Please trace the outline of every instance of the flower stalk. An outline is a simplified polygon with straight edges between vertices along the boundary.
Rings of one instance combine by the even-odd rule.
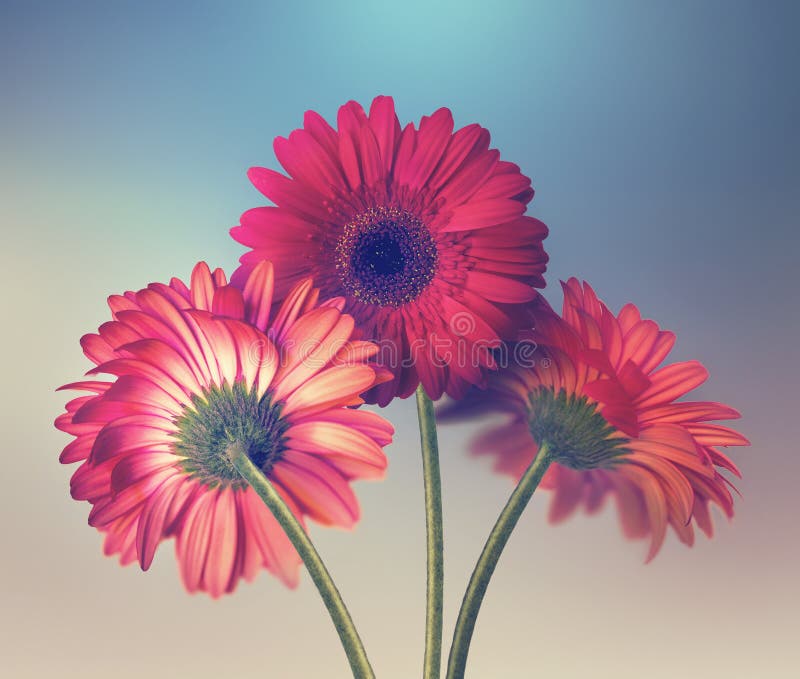
[[[543,476],[553,459],[553,455],[546,442],[541,442],[538,452],[517,485],[497,520],[487,540],[473,572],[462,602],[455,628],[448,661],[446,679],[463,679],[465,672],[469,648],[478,614],[489,583],[502,553],[513,531]]]
[[[440,678],[443,616],[443,534],[441,483],[437,434],[433,404],[422,385],[417,388],[416,395],[422,452],[426,521],[427,565],[427,582],[425,651],[423,669],[423,679],[436,679]]]
[[[374,674],[362,642],[347,608],[325,565],[305,530],[270,482],[250,459],[241,443],[235,441],[227,449],[227,453],[236,469],[242,477],[256,492],[279,523],[300,555],[330,614],[348,659],[355,679],[374,679]]]

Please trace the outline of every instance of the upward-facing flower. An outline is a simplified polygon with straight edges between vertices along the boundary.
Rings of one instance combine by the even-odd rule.
[[[392,440],[392,426],[376,414],[346,407],[363,403],[359,395],[385,377],[367,362],[378,349],[367,342],[351,340],[353,318],[340,312],[341,299],[317,305],[318,292],[307,279],[296,284],[278,310],[272,308],[273,275],[271,263],[261,262],[239,288],[228,285],[221,269],[211,273],[204,262],[194,267],[189,288],[179,280],[108,298],[113,319],[80,340],[86,355],[98,366],[89,373],[113,375],[113,380],[87,380],[64,386],[90,393],[70,401],[55,425],[75,437],[59,458],[64,463],[82,462],[71,480],[72,496],[93,504],[88,523],[105,533],[105,554],[119,554],[123,565],[136,560],[147,570],[161,541],[174,537],[181,576],[188,591],[205,590],[215,597],[233,590],[240,578],[251,579],[265,567],[290,586],[297,585],[300,559],[283,530],[253,490],[240,477],[225,451],[234,442],[240,443],[300,520],[307,516],[323,524],[351,528],[358,519],[359,507],[349,484],[352,479],[381,477],[387,463],[381,448]]]
[[[383,406],[395,396],[406,397],[421,383],[434,400],[445,392],[458,397],[470,383],[478,383],[493,364],[490,350],[501,338],[510,339],[528,322],[527,307],[542,286],[547,257],[541,244],[548,231],[543,223],[523,214],[533,194],[529,181],[514,164],[500,160],[498,151],[489,148],[489,132],[474,123],[455,132],[451,112],[444,108],[421,120],[418,130],[411,122],[401,130],[391,97],[375,98],[368,114],[354,101],[339,108],[337,131],[313,111],[306,112],[304,127],[274,141],[275,154],[289,177],[265,168],[251,168],[249,178],[276,206],[247,210],[231,233],[236,240],[253,249],[242,257],[233,281],[243,280],[259,261],[269,257],[276,265],[276,295],[280,300],[298,279],[311,275],[325,296],[342,296],[364,337],[381,343],[380,362],[396,376],[369,396]]]
[[[587,285],[571,279],[565,286],[562,318],[550,311],[538,315],[534,339],[539,346],[537,362],[529,367],[516,366],[491,376],[487,392],[472,392],[467,399],[442,411],[445,418],[481,411],[498,410],[510,415],[510,420],[485,432],[474,443],[475,453],[495,455],[495,469],[519,479],[537,454],[540,442],[545,440],[554,459],[541,484],[554,492],[549,514],[553,523],[565,519],[581,506],[591,513],[598,511],[608,496],[615,497],[625,534],[632,538],[651,537],[648,560],[655,556],[663,542],[669,524],[682,542],[691,545],[694,539],[693,523],[709,536],[713,535],[709,506],[716,503],[730,518],[734,504],[722,469],[740,476],[735,464],[718,449],[722,446],[749,444],[739,433],[710,421],[739,418],[738,412],[720,403],[677,400],[707,380],[707,370],[696,360],[659,367],[674,345],[675,336],[642,317],[635,306],[628,304],[615,316]]]

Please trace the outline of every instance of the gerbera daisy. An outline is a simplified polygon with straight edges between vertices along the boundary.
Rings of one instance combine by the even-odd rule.
[[[299,279],[311,275],[325,296],[342,296],[364,338],[375,340],[382,346],[378,359],[395,376],[368,396],[383,406],[396,396],[408,397],[421,382],[431,399],[445,392],[458,398],[470,384],[480,382],[493,363],[490,349],[502,339],[511,339],[528,320],[527,307],[542,286],[547,257],[541,244],[548,231],[543,223],[523,213],[534,194],[529,181],[515,164],[500,160],[498,151],[489,148],[489,132],[475,123],[455,131],[452,114],[446,107],[401,129],[391,97],[379,96],[373,101],[368,115],[352,100],[339,109],[337,131],[314,111],[305,113],[304,127],[274,141],[275,154],[289,176],[261,167],[249,170],[250,181],[276,205],[246,211],[231,232],[237,241],[253,249],[242,256],[234,281],[242,281],[261,259],[271,258],[276,267],[276,297],[280,300]]]
[[[262,567],[268,569],[290,587],[298,583],[300,558],[278,522],[237,472],[225,450],[235,442],[244,448],[250,460],[264,473],[299,521],[307,517],[326,525],[352,528],[360,514],[349,481],[382,476],[387,462],[382,450],[392,439],[393,427],[377,414],[347,407],[363,403],[359,395],[382,379],[382,371],[367,363],[378,349],[365,341],[352,340],[353,318],[341,312],[341,299],[317,305],[318,291],[309,279],[298,282],[278,310],[271,308],[274,283],[271,263],[261,262],[239,288],[227,285],[224,273],[201,263],[194,268],[189,287],[179,280],[108,298],[113,320],[81,339],[85,355],[97,366],[88,373],[113,375],[113,380],[86,380],[61,387],[90,393],[70,401],[55,425],[76,438],[61,453],[62,463],[82,462],[71,480],[72,497],[92,503],[89,524],[105,533],[104,553],[118,554],[123,565],[137,560],[144,571],[150,567],[159,542],[174,537],[179,570],[187,591],[207,591],[213,598],[232,591],[241,577],[251,581]]]
[[[562,318],[552,312],[540,314],[533,337],[539,346],[538,359],[532,367],[516,366],[491,376],[487,392],[470,394],[469,398],[442,411],[446,418],[480,410],[496,410],[510,414],[510,420],[483,433],[474,442],[475,453],[494,455],[496,469],[519,480],[537,454],[539,442],[546,441],[553,462],[542,480],[542,487],[554,492],[548,516],[552,522],[562,521],[581,507],[590,513],[598,511],[609,495],[616,500],[623,529],[629,538],[650,538],[649,561],[658,553],[670,525],[683,543],[694,544],[694,524],[710,537],[713,533],[709,505],[716,504],[729,518],[733,513],[733,500],[723,470],[739,476],[738,468],[718,447],[749,444],[738,432],[710,421],[739,418],[738,412],[720,403],[678,400],[708,379],[707,371],[697,360],[660,366],[674,345],[675,334],[661,330],[655,322],[642,319],[636,307],[629,303],[615,316],[588,285],[571,278],[565,285]]]

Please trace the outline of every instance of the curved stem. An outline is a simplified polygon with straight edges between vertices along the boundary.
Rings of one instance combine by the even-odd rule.
[[[300,555],[328,610],[338,633],[356,679],[374,679],[374,675],[361,640],[350,615],[327,569],[305,530],[270,482],[258,468],[253,464],[240,443],[234,442],[227,449],[227,453],[238,472],[256,492],[283,528],[293,545]]]
[[[481,604],[490,580],[504,548],[519,519],[552,460],[551,453],[546,443],[542,442],[536,455],[517,485],[491,531],[473,572],[458,615],[448,661],[447,679],[463,679],[471,640]]]
[[[433,404],[421,384],[416,392],[422,454],[426,518],[427,554],[427,594],[426,617],[425,652],[423,670],[423,679],[438,679],[440,675],[442,635],[443,585],[443,539],[441,485],[437,435]]]

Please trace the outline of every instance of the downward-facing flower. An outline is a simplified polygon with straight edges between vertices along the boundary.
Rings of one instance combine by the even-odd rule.
[[[273,276],[271,263],[258,264],[240,288],[228,285],[221,269],[212,274],[203,262],[194,268],[189,288],[178,279],[108,299],[113,319],[80,340],[85,353],[97,366],[89,373],[112,375],[112,380],[86,380],[65,386],[90,393],[70,401],[55,425],[76,437],[61,453],[62,463],[81,462],[70,483],[73,497],[93,504],[88,523],[105,533],[105,554],[119,554],[122,564],[138,561],[144,570],[150,566],[159,543],[173,537],[182,580],[189,591],[205,590],[215,597],[233,590],[241,577],[250,580],[265,567],[291,587],[298,582],[300,558],[277,521],[235,469],[226,450],[237,443],[301,521],[307,517],[327,525],[349,528],[358,520],[359,508],[349,481],[382,476],[387,463],[381,447],[389,443],[394,432],[388,422],[373,413],[347,407],[363,403],[359,395],[385,377],[368,362],[378,349],[364,341],[352,340],[353,318],[340,312],[341,299],[317,305],[318,292],[307,279],[294,286],[279,309],[272,308]]]
[[[276,296],[281,299],[298,279],[311,275],[325,296],[342,296],[364,338],[378,341],[382,348],[378,359],[395,377],[368,396],[384,406],[396,395],[408,397],[420,383],[434,400],[445,392],[458,397],[471,384],[480,382],[493,363],[491,348],[529,322],[528,305],[542,286],[547,257],[541,244],[547,233],[545,225],[524,213],[533,193],[529,181],[514,164],[500,160],[498,151],[489,148],[489,132],[475,123],[455,131],[451,112],[444,108],[421,120],[418,130],[411,122],[401,130],[391,97],[376,97],[367,116],[359,104],[351,101],[339,109],[337,131],[313,111],[306,112],[304,127],[274,141],[275,154],[290,177],[268,169],[254,167],[248,174],[254,185],[276,205],[246,211],[231,235],[252,250],[244,255],[233,281],[243,280],[260,260],[270,257],[276,265]]]
[[[693,544],[695,524],[710,537],[713,533],[709,505],[716,504],[728,517],[733,515],[733,500],[723,470],[739,475],[736,466],[718,447],[749,444],[741,434],[712,421],[739,418],[738,412],[720,403],[678,400],[707,380],[707,370],[696,360],[660,366],[671,350],[676,336],[660,329],[654,321],[642,319],[637,308],[629,303],[615,316],[587,285],[572,279],[564,285],[564,304],[562,318],[550,312],[539,315],[534,338],[539,346],[537,362],[531,367],[516,366],[491,376],[488,391],[471,393],[468,399],[449,408],[444,417],[492,409],[510,414],[510,420],[485,432],[474,443],[475,453],[494,455],[496,470],[519,479],[537,454],[540,441],[546,441],[553,463],[543,478],[542,487],[554,491],[549,516],[553,523],[565,519],[581,506],[590,513],[598,511],[608,496],[615,497],[624,531],[629,538],[651,538],[648,560],[656,555],[670,525],[683,543]]]

